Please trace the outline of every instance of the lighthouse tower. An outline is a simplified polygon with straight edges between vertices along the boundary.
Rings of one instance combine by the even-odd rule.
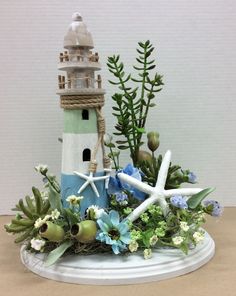
[[[66,74],[58,76],[58,80],[59,88],[57,92],[60,96],[61,106],[64,110],[64,126],[63,137],[62,160],[61,191],[62,199],[66,207],[65,199],[70,195],[82,196],[84,197],[81,203],[81,213],[83,214],[90,205],[97,205],[103,208],[107,206],[107,195],[106,191],[110,173],[110,159],[105,155],[104,144],[105,122],[101,112],[101,109],[104,104],[104,96],[105,92],[102,88],[102,84],[101,75],[95,73],[101,69],[98,53],[92,50],[94,46],[92,37],[83,20],[79,13],[74,13],[67,33],[64,38],[64,52],[60,53],[59,60],[58,69],[66,72]]]

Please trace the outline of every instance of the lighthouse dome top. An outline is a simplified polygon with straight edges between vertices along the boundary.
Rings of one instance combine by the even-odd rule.
[[[75,47],[84,46],[82,47],[94,48],[92,36],[86,25],[83,21],[82,17],[79,12],[75,12],[72,16],[72,22],[69,27],[67,33],[64,38],[64,47],[67,49]]]

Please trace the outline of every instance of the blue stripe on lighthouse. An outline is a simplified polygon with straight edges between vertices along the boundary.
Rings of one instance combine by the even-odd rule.
[[[70,206],[66,200],[67,197],[71,195],[82,196],[84,197],[80,205],[80,212],[83,216],[85,212],[88,207],[92,205],[96,205],[102,208],[107,208],[108,206],[108,197],[107,192],[105,188],[105,184],[104,180],[99,180],[101,181],[94,182],[96,186],[99,193],[100,197],[97,197],[94,192],[90,185],[88,185],[86,189],[82,192],[79,195],[78,193],[79,188],[85,183],[85,180],[76,175],[70,175],[62,174],[61,177],[61,193],[63,204],[66,207]],[[93,175],[96,176],[104,176],[104,172],[98,172]]]

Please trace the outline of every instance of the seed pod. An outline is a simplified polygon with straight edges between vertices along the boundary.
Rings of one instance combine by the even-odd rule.
[[[47,221],[47,222],[43,224],[40,228],[40,229],[39,233],[41,237],[46,238],[50,241],[53,242],[59,242],[63,240],[65,235],[65,233],[62,227],[53,223],[54,222]]]
[[[140,163],[144,161],[147,161],[151,163],[152,161],[152,157],[150,153],[146,151],[142,150],[139,150],[138,157],[138,162],[140,162]]]
[[[159,141],[159,134],[156,132],[149,132],[147,135],[148,141],[147,146],[148,144],[148,148],[153,152],[156,151],[156,150],[159,146],[160,142]]]
[[[89,220],[84,220],[77,224],[74,224],[71,228],[71,235],[76,238],[79,242],[84,243],[88,243],[94,241],[96,236],[97,230],[97,226],[95,221]]]

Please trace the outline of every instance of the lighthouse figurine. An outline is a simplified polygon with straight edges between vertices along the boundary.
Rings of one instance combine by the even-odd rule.
[[[64,110],[64,128],[63,133],[62,156],[61,194],[64,205],[66,206],[66,198],[71,195],[83,196],[80,209],[82,216],[90,205],[96,205],[103,208],[107,207],[107,190],[111,167],[110,159],[105,154],[104,144],[105,122],[101,110],[104,103],[104,96],[105,92],[102,88],[102,82],[101,75],[94,74],[101,69],[98,53],[91,50],[94,48],[92,36],[79,13],[74,13],[67,33],[64,38],[64,52],[60,53],[59,58],[58,70],[66,71],[66,75],[58,75],[58,82],[59,88],[57,92],[60,96],[60,100],[61,106]]]

